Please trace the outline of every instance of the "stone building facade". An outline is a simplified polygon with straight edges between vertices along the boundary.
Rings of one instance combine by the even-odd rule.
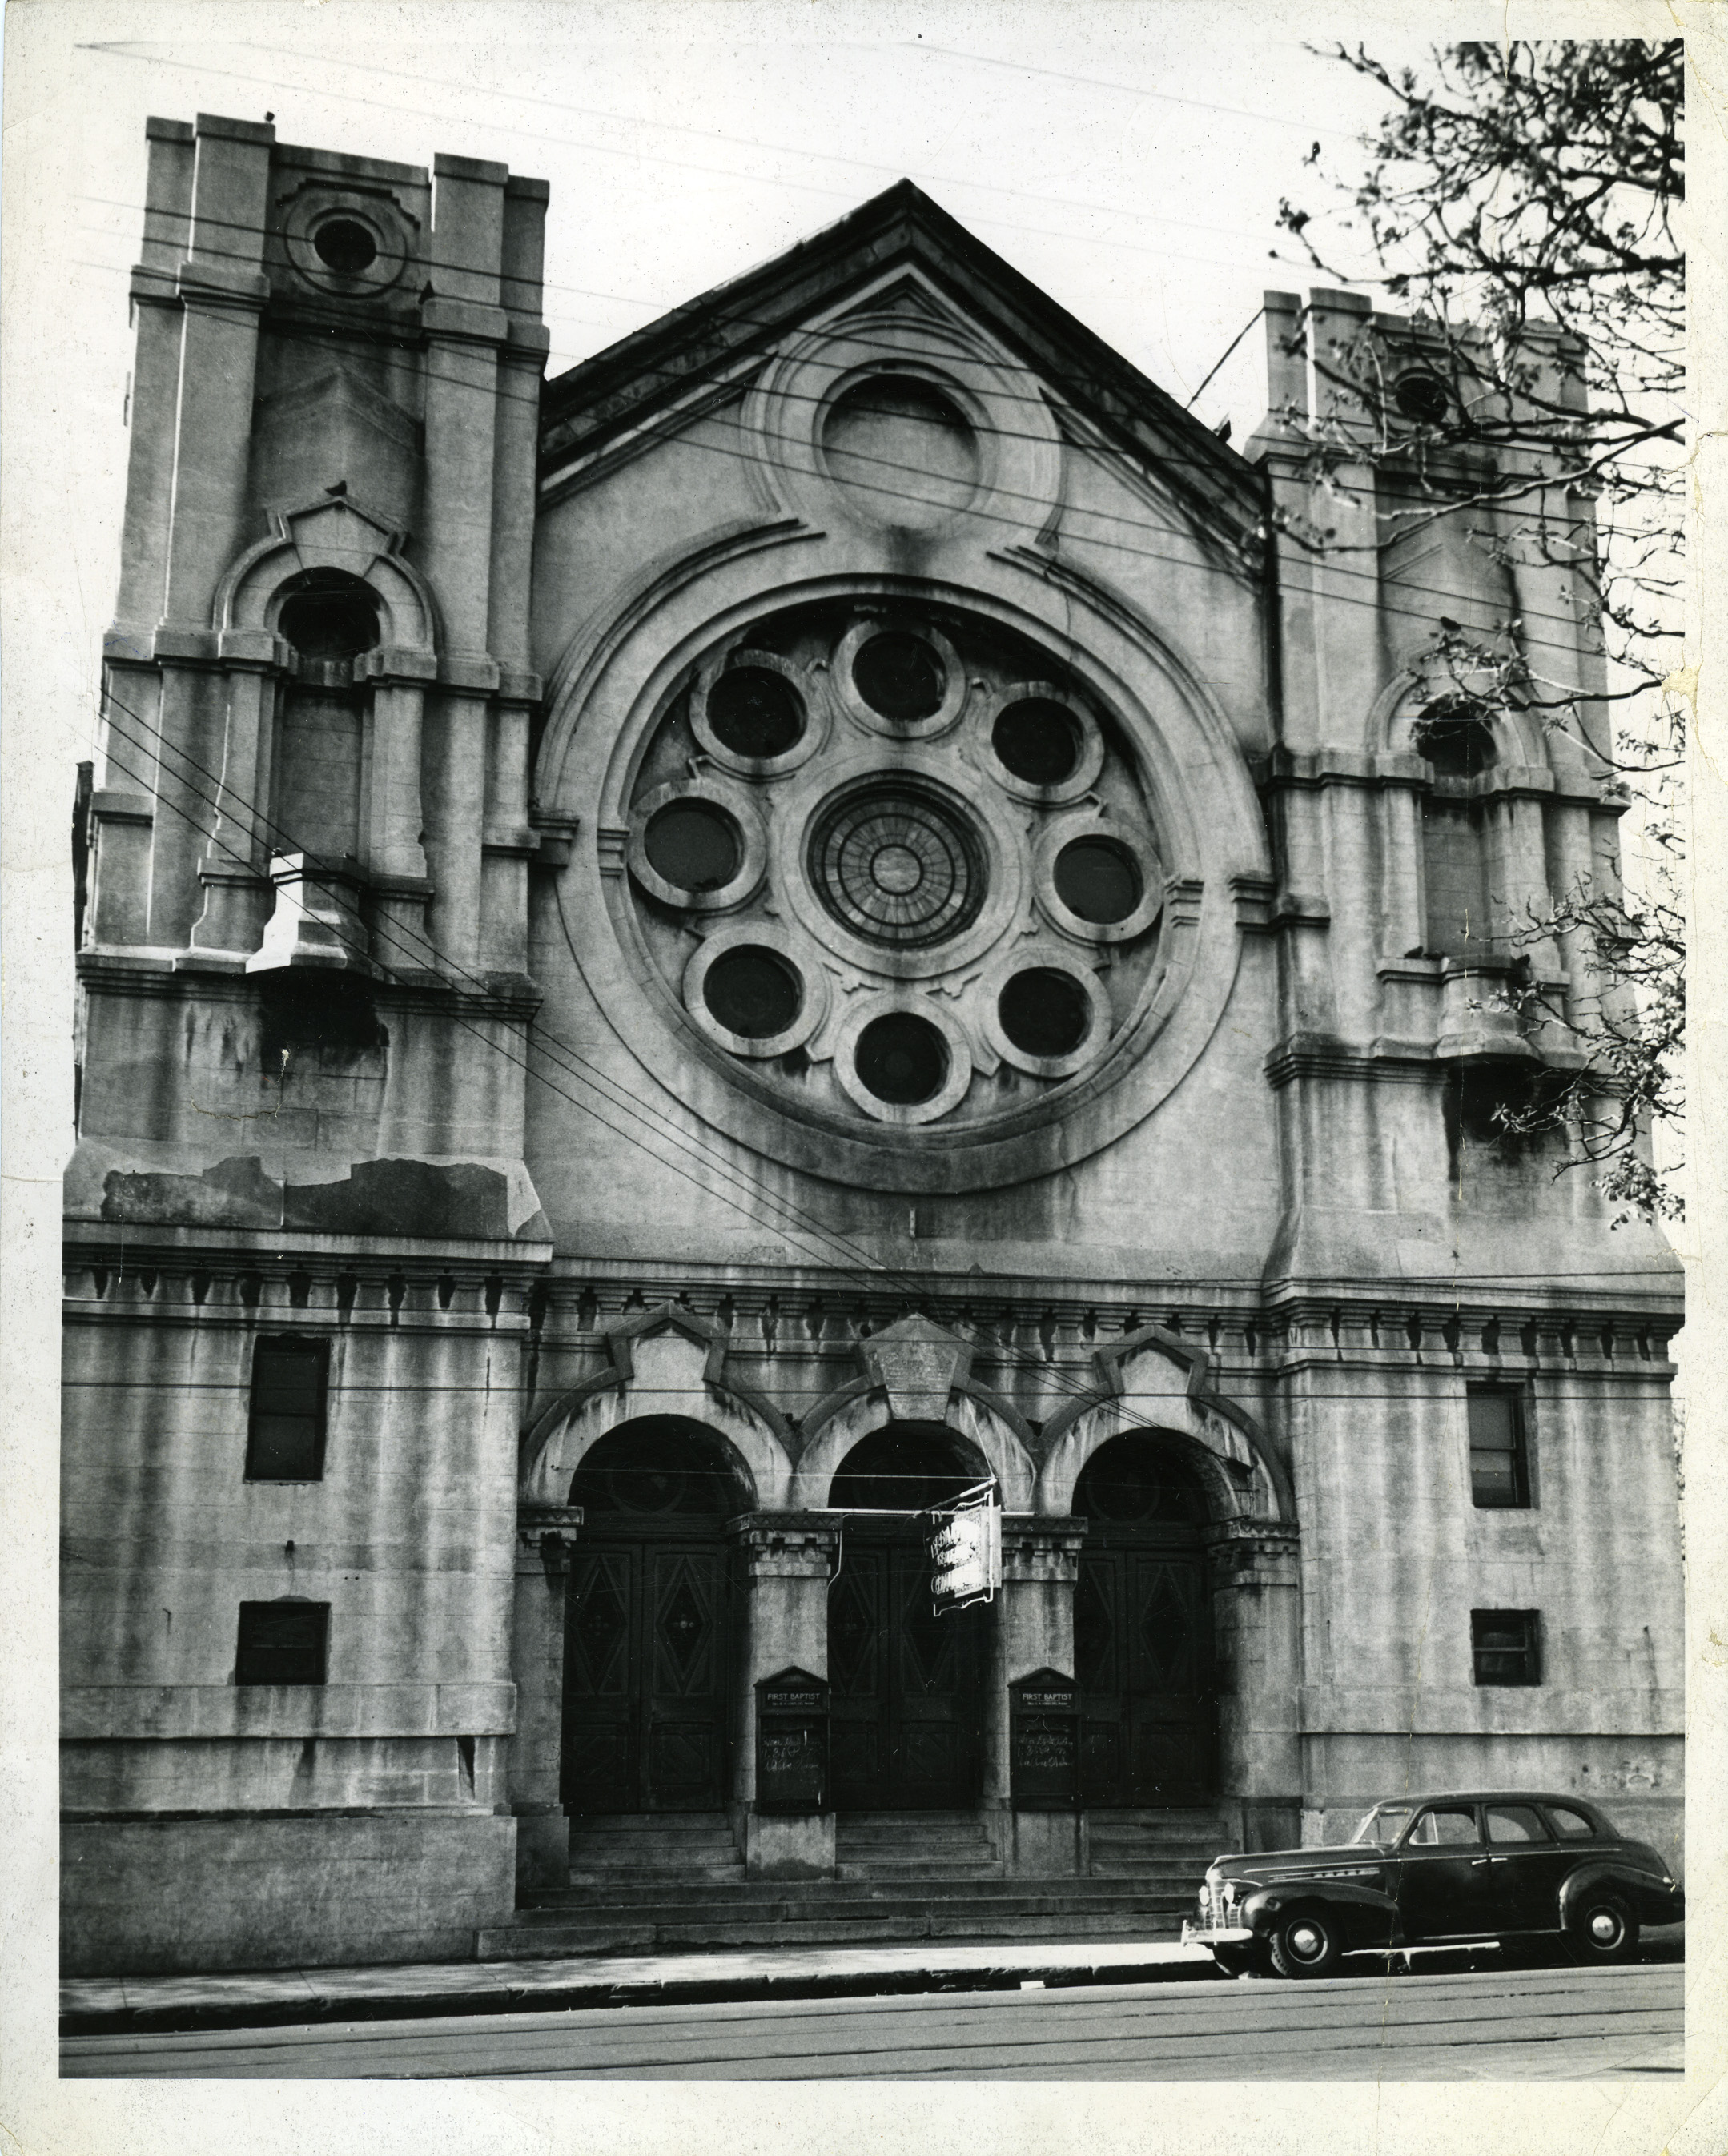
[[[1272,418],[1239,454],[904,183],[781,258],[543,384],[543,184],[459,157],[424,170],[280,145],[269,126],[152,121],[125,534],[81,947],[79,1137],[67,1183],[64,1795],[67,1969],[136,1970],[471,1953],[604,1822],[652,1821],[760,1879],[831,1876],[860,1822],[969,1823],[985,1870],[1079,1876],[1121,1820],[1183,1815],[1239,1846],[1335,1836],[1389,1789],[1489,1782],[1581,1790],[1680,1856],[1682,1594],[1668,1399],[1679,1283],[1664,1246],[1492,1117],[1557,1052],[1498,1007],[1510,927],[1545,892],[1615,868],[1617,806],[1599,759],[1538,727],[1420,729],[1407,661],[1438,618],[1523,620],[1588,685],[1558,573],[1506,566],[1447,526],[1381,544],[1403,480],[1351,464],[1347,352],[1428,383],[1420,331],[1340,293],[1267,299]],[[1004,1583],[992,1603],[936,1618],[912,1512],[988,1477],[1003,1504]],[[814,1810],[774,1810],[757,1789],[756,1684],[789,1669],[831,1687],[828,1781]],[[1078,1691],[1077,1802],[1016,1804],[1011,1687],[1041,1671]],[[1312,511],[1309,446],[1327,427],[1355,490],[1335,553],[1268,539],[1270,509]],[[1586,949],[1536,954],[1566,997],[1597,994]]]

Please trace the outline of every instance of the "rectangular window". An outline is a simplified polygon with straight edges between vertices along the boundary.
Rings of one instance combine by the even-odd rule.
[[[1540,1683],[1539,1613],[1532,1610],[1477,1610],[1471,1613],[1473,1677],[1477,1686],[1534,1686]]]
[[[237,1685],[322,1685],[326,1681],[329,1604],[285,1599],[270,1603],[249,1602],[240,1604],[234,1681]]]
[[[321,1480],[325,1441],[327,1342],[292,1336],[258,1340],[254,1351],[245,1471],[248,1481],[298,1481]]]
[[[1467,1395],[1472,1501],[1477,1508],[1528,1508],[1531,1502],[1530,1481],[1522,1401],[1517,1392],[1472,1387]]]

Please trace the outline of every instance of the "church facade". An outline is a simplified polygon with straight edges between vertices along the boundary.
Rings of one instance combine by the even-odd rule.
[[[1125,1833],[1182,1821],[1222,1849],[1340,1838],[1371,1801],[1408,1787],[1572,1789],[1681,1857],[1681,1571],[1669,1399],[1679,1279],[1664,1245],[1494,1120],[1559,1054],[1499,1001],[1528,908],[1616,863],[1617,800],[1587,742],[1475,719],[1425,727],[1408,663],[1440,619],[1520,619],[1576,681],[1592,680],[1561,573],[1503,562],[1443,521],[1389,542],[1387,517],[1421,486],[1422,331],[1340,293],[1267,296],[1270,418],[1238,454],[908,185],[548,383],[540,300],[545,186],[460,157],[420,169],[278,144],[269,126],[152,121],[124,539],[80,940],[79,1137],[67,1181],[63,1902],[69,1974],[467,1955],[639,1830],[667,1874],[766,1882],[865,1875],[882,1841],[959,1851],[970,1876],[1087,1878]],[[985,1482],[1001,1504],[1002,1584],[987,1604],[935,1614],[920,1512]],[[1350,351],[1417,393],[1409,465],[1350,464]],[[769,1785],[774,1679],[820,1705],[820,1756],[801,1797]],[[1311,442],[1339,442],[1324,552],[1273,535],[1315,512]],[[1545,946],[1531,962],[1575,1005],[1599,993],[1587,948]],[[1072,1718],[1042,1753],[1021,1727],[1039,1700]]]

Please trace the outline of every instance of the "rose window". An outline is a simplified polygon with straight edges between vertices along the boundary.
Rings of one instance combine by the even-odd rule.
[[[818,1122],[978,1129],[1038,1110],[1103,1060],[1158,993],[1165,868],[1141,758],[1125,723],[1052,654],[1000,628],[946,610],[834,601],[790,609],[730,636],[674,687],[635,769],[621,863],[639,951],[695,1045],[756,1094]]]
[[[982,844],[961,808],[935,793],[899,784],[867,786],[825,808],[814,825],[808,850],[809,878],[830,913],[854,932],[891,947],[918,949],[955,935],[975,920],[984,901],[985,882]]]

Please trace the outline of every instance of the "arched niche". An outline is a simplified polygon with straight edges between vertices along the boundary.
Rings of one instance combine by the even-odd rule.
[[[1210,1385],[1211,1358],[1205,1350],[1158,1327],[1148,1327],[1099,1351],[1093,1358],[1099,1381],[1091,1397],[1077,1401],[1046,1424],[1046,1455],[1037,1479],[1036,1510],[1048,1516],[1066,1516],[1072,1512],[1075,1484],[1092,1455],[1112,1439],[1131,1430],[1155,1430],[1175,1446],[1205,1489],[1212,1520],[1255,1519],[1288,1524],[1294,1522],[1293,1493],[1284,1469],[1252,1417],[1215,1393]]]
[[[698,1425],[726,1448],[748,1498],[738,1509],[784,1509],[795,1478],[780,1419],[769,1407],[725,1379],[726,1334],[689,1314],[664,1309],[606,1331],[609,1370],[556,1402],[536,1421],[523,1445],[518,1493],[522,1504],[563,1504],[585,1455],[609,1433],[644,1418],[671,1418]]]
[[[401,552],[405,535],[357,502],[342,496],[327,497],[299,509],[272,515],[273,532],[240,557],[219,585],[213,604],[214,625],[219,632],[276,631],[281,608],[293,587],[310,572],[322,570],[351,576],[370,588],[379,604],[382,647],[435,654],[440,641],[437,611],[429,587]]]

